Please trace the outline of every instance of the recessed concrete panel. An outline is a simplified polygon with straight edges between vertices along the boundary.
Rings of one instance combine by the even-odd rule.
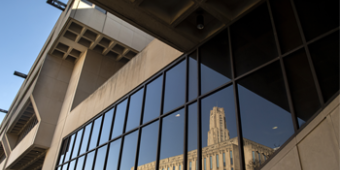
[[[105,25],[103,29],[103,33],[115,39],[117,39],[118,38],[121,27],[121,24],[116,21],[109,18],[108,18],[105,23]]]
[[[122,25],[119,33],[118,40],[123,43],[127,45],[127,46],[131,46],[132,45],[133,31],[130,29]]]
[[[300,156],[301,164],[303,169],[306,170],[334,169],[339,169],[339,153],[337,149],[337,141],[334,133],[333,128],[329,121],[323,120],[320,124],[303,139],[298,145],[298,149]]]
[[[301,170],[301,168],[299,160],[298,152],[296,147],[295,147],[284,157],[275,165],[270,169],[272,170]]]

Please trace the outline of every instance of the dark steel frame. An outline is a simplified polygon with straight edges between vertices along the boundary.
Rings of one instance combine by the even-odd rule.
[[[197,66],[197,83],[198,89],[196,98],[188,101],[189,83],[189,55],[183,55],[174,61],[140,85],[128,93],[123,97],[90,120],[85,124],[77,129],[69,135],[63,138],[63,141],[70,142],[69,138],[74,134],[76,134],[74,139],[76,140],[78,130],[83,129],[82,137],[79,146],[78,152],[76,157],[72,158],[74,146],[76,141],[74,141],[71,150],[70,159],[59,166],[59,158],[63,151],[62,147],[59,154],[58,161],[56,164],[56,169],[63,166],[68,166],[71,161],[76,160],[76,166],[79,157],[85,156],[83,167],[84,168],[87,153],[94,151],[95,155],[93,165],[94,168],[97,154],[97,150],[107,144],[106,158],[104,162],[106,166],[110,147],[110,143],[121,138],[121,142],[117,167],[120,167],[121,159],[125,136],[133,132],[138,131],[137,145],[134,165],[137,170],[141,133],[142,128],[156,121],[159,121],[156,163],[155,170],[159,169],[159,161],[161,144],[162,128],[162,124],[163,118],[181,109],[185,110],[184,126],[183,157],[183,170],[187,169],[188,119],[188,106],[197,102],[197,144],[198,150],[197,152],[198,170],[202,170],[202,166],[201,115],[201,99],[202,99],[227,87],[233,86],[235,106],[235,110],[237,125],[237,130],[239,149],[240,168],[245,170],[245,162],[244,158],[242,126],[241,121],[240,108],[237,81],[279,60],[287,97],[295,133],[269,158],[265,162],[260,165],[259,170],[265,165],[307,125],[316,117],[327,104],[339,94],[339,90],[329,101],[325,102],[322,93],[309,50],[308,45],[333,33],[339,31],[339,27],[329,31],[307,42],[304,36],[304,34],[293,0],[289,0],[292,6],[303,44],[283,54],[282,53],[275,25],[275,20],[272,14],[271,8],[269,0],[263,0],[252,8],[253,9],[266,2],[270,17],[276,46],[278,53],[277,57],[241,75],[236,77],[234,65],[230,27],[233,23],[252,11],[251,10],[239,17],[229,25],[227,26],[230,57],[232,77],[230,81],[202,95],[201,90],[200,46],[211,39],[211,37],[189,53],[190,54],[196,52]],[[317,112],[301,127],[299,127],[295,111],[284,62],[283,58],[301,49],[305,49],[309,64],[321,106]],[[182,61],[186,62],[185,99],[185,103],[166,113],[162,114],[163,110],[165,89],[166,72]],[[147,89],[147,85],[162,75],[162,88],[160,112],[159,116],[143,124],[144,108],[146,93]],[[140,125],[126,132],[125,131],[128,114],[130,98],[133,94],[142,89],[144,88],[140,120]],[[94,122],[99,116],[103,116],[96,148],[88,149],[92,135],[93,123],[89,137],[86,152],[79,155],[80,149],[83,142],[82,139],[85,132],[85,127],[89,124]],[[112,139],[111,138],[117,107],[123,100],[128,100],[127,105],[122,134]],[[114,108],[114,110],[110,132],[109,140],[103,144],[99,145],[102,128],[106,112]],[[65,160],[65,155],[63,159]]]

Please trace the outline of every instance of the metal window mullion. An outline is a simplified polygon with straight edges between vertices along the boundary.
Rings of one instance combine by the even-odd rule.
[[[308,45],[307,44],[306,39],[304,35],[303,29],[301,24],[300,19],[297,12],[294,1],[292,0],[290,0],[292,7],[293,11],[297,24],[301,37],[303,44],[305,48],[305,50],[307,57],[309,65],[313,78],[314,82],[317,92],[319,100],[320,105],[322,106],[324,103],[324,101],[320,85],[318,79],[311,56]]]
[[[197,99],[197,148],[198,146],[197,153],[197,165],[196,165],[198,170],[201,170],[202,168],[202,151],[201,130],[202,132],[201,125],[201,101],[199,97],[201,93],[201,80],[200,63],[200,51],[198,47],[196,52],[197,66],[197,81],[198,88],[197,97],[196,101]]]
[[[104,121],[106,113],[105,113],[101,115],[102,117],[101,125],[100,125],[98,137],[96,145],[97,148],[99,145],[101,136],[102,130],[104,123],[105,119]],[[98,119],[100,116],[97,118]]]
[[[187,155],[188,135],[188,105],[185,105],[184,124],[184,140],[183,145],[184,143],[183,149],[184,153],[183,154],[183,170],[186,170],[187,168]],[[188,102],[189,90],[189,56],[187,55],[185,56],[186,62],[186,78],[185,99],[186,103]]]
[[[72,156],[74,148],[76,142],[77,136],[79,134],[75,133],[74,135],[75,135],[72,148],[70,151],[69,162],[72,160]]]
[[[156,160],[155,168],[156,170],[159,169],[160,154],[161,144],[162,128],[162,118],[159,119],[158,135],[158,139],[157,143],[158,143],[157,147]]]
[[[115,123],[114,125],[115,121],[114,123],[116,117],[117,107],[118,104],[117,104],[112,108],[114,108],[112,120],[111,127],[110,126],[111,130],[110,128],[109,141],[113,140],[111,139],[112,137],[112,133],[114,129],[114,127]]]
[[[278,51],[281,68],[282,74],[284,81],[286,92],[287,97],[290,111],[293,124],[294,128],[294,131],[297,132],[298,128],[298,123],[297,118],[295,112],[294,105],[292,99],[291,91],[290,90],[288,78],[286,73],[285,66],[283,61],[281,49],[280,44],[277,33],[274,19],[271,8],[269,0],[267,0],[267,4],[268,10],[270,17],[275,39],[276,45]]]
[[[127,106],[126,107],[124,121],[123,125],[123,129],[122,134],[125,134],[125,132],[127,124],[129,111],[130,103],[130,101],[132,94],[129,96],[128,95],[127,101],[128,99],[127,104]]]
[[[139,128],[138,131],[137,145],[136,148],[135,160],[134,165],[134,170],[137,170],[138,165],[139,153],[140,146],[141,136],[141,128]]]
[[[228,37],[230,57],[231,69],[232,73],[232,77],[234,96],[235,111],[236,119],[237,130],[239,150],[240,168],[241,169],[243,170],[246,169],[245,163],[244,152],[244,147],[243,149],[244,144],[243,139],[242,128],[240,112],[239,101],[238,90],[237,85],[235,79],[235,70],[233,57],[231,36],[230,27],[230,26],[226,29],[228,29]]]
[[[120,149],[119,152],[119,156],[117,164],[117,170],[120,170],[120,166],[121,162],[123,149],[124,145],[125,136],[122,136],[121,141]]]

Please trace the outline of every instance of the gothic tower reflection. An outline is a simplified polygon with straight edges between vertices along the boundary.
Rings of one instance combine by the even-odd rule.
[[[237,137],[231,138],[230,140],[229,131],[226,124],[224,108],[215,106],[210,112],[209,129],[207,142],[208,146],[202,148],[202,170],[240,170],[239,164],[239,149]],[[268,147],[257,143],[247,139],[243,138],[244,142],[245,161],[247,170],[253,170],[258,167],[267,160],[270,155],[274,152],[274,149]],[[183,170],[183,154],[159,160],[159,170]],[[197,150],[187,151],[188,157],[187,170],[198,170],[197,159]],[[137,170],[155,170],[155,161],[139,166],[138,165]],[[130,169],[133,170],[134,166]]]

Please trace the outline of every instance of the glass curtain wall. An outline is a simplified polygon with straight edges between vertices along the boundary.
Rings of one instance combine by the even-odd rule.
[[[303,128],[323,107],[339,93],[339,29],[338,2],[308,2],[300,0],[267,0],[261,2],[257,7],[230,25],[223,31],[190,53],[182,56],[137,88],[118,101],[73,133],[64,138],[57,163],[56,169],[63,169],[152,170],[200,170],[204,169],[243,170],[258,169],[269,161],[274,153],[279,151],[299,129]]]

